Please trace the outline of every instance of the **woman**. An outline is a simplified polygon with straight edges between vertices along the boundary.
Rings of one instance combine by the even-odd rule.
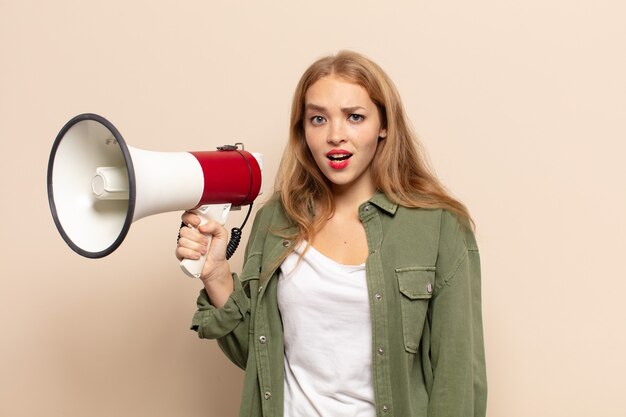
[[[202,338],[215,338],[230,359],[246,371],[240,416],[345,416],[485,416],[486,384],[481,316],[479,255],[472,231],[472,221],[464,205],[450,196],[427,168],[408,123],[398,93],[387,75],[373,61],[351,51],[316,60],[306,71],[297,86],[292,105],[290,135],[276,183],[275,195],[256,215],[240,276],[233,275],[225,258],[227,231],[215,222],[199,228],[202,233],[214,236],[209,249],[204,236],[194,229],[182,227],[176,257],[197,259],[201,253],[209,253],[201,276],[203,284],[192,326]],[[182,222],[195,226],[200,219],[186,212]]]

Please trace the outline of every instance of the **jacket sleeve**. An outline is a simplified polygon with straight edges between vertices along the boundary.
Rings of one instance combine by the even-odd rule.
[[[263,208],[255,218],[246,249],[241,277],[233,273],[234,290],[222,308],[217,308],[211,305],[206,291],[202,289],[197,300],[197,310],[193,317],[191,329],[197,331],[199,337],[207,339],[217,339],[218,344],[222,350],[231,361],[244,370],[247,364],[251,307],[251,294],[256,295],[253,287],[258,284],[258,274],[262,257],[260,253],[256,253],[251,249],[259,239],[263,239],[259,232]]]
[[[481,284],[479,252],[472,232],[459,224],[453,215],[446,212],[443,216],[435,289],[429,312],[431,333],[430,354],[430,364],[432,368],[432,380],[428,413],[428,417],[484,417],[486,413],[487,390],[481,307]]]
[[[237,275],[233,274],[235,289],[225,304],[220,308],[216,308],[210,304],[208,296],[205,290],[201,290],[197,300],[197,310],[193,317],[191,329],[197,331],[199,337],[207,339],[218,339],[219,346],[233,363],[244,370],[247,360],[248,334],[250,301]]]

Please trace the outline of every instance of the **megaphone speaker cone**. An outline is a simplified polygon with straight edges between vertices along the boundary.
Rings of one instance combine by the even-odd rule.
[[[82,114],[73,118],[61,129],[54,142],[48,163],[47,180],[48,200],[56,227],[67,244],[76,252],[88,258],[100,258],[113,252],[123,241],[133,221],[136,191],[133,164],[129,149],[118,130],[108,121],[99,115],[91,114]],[[93,185],[96,172],[99,167],[115,167],[122,170],[125,183],[125,198],[115,199],[98,199],[94,193]]]

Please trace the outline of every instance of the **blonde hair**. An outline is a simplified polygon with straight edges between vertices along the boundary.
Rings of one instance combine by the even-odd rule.
[[[334,75],[363,87],[377,107],[381,118],[381,127],[387,129],[387,136],[380,140],[371,166],[371,171],[374,187],[385,194],[390,200],[405,207],[424,208],[443,208],[455,213],[469,228],[474,226],[466,207],[448,193],[429,167],[420,143],[410,127],[399,95],[392,81],[378,65],[361,54],[349,51],[341,51],[335,55],[324,57],[313,63],[303,74],[296,88],[292,102],[289,138],[281,162],[275,184],[275,196],[280,199],[286,215],[298,229],[295,236],[288,236],[298,242],[304,239],[311,241],[317,232],[334,213],[334,203],[330,183],[318,167],[306,143],[304,132],[303,118],[306,93],[309,87],[323,77]],[[315,214],[310,205],[315,202]]]

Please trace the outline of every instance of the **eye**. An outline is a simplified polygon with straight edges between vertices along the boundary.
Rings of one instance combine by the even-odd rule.
[[[322,116],[321,116],[317,115],[319,116],[314,116],[310,118],[310,120],[311,124],[316,125],[320,125],[324,123],[325,122],[325,118]]]
[[[355,122],[359,122],[364,120],[364,116],[357,114],[350,114],[348,118],[350,121]]]

